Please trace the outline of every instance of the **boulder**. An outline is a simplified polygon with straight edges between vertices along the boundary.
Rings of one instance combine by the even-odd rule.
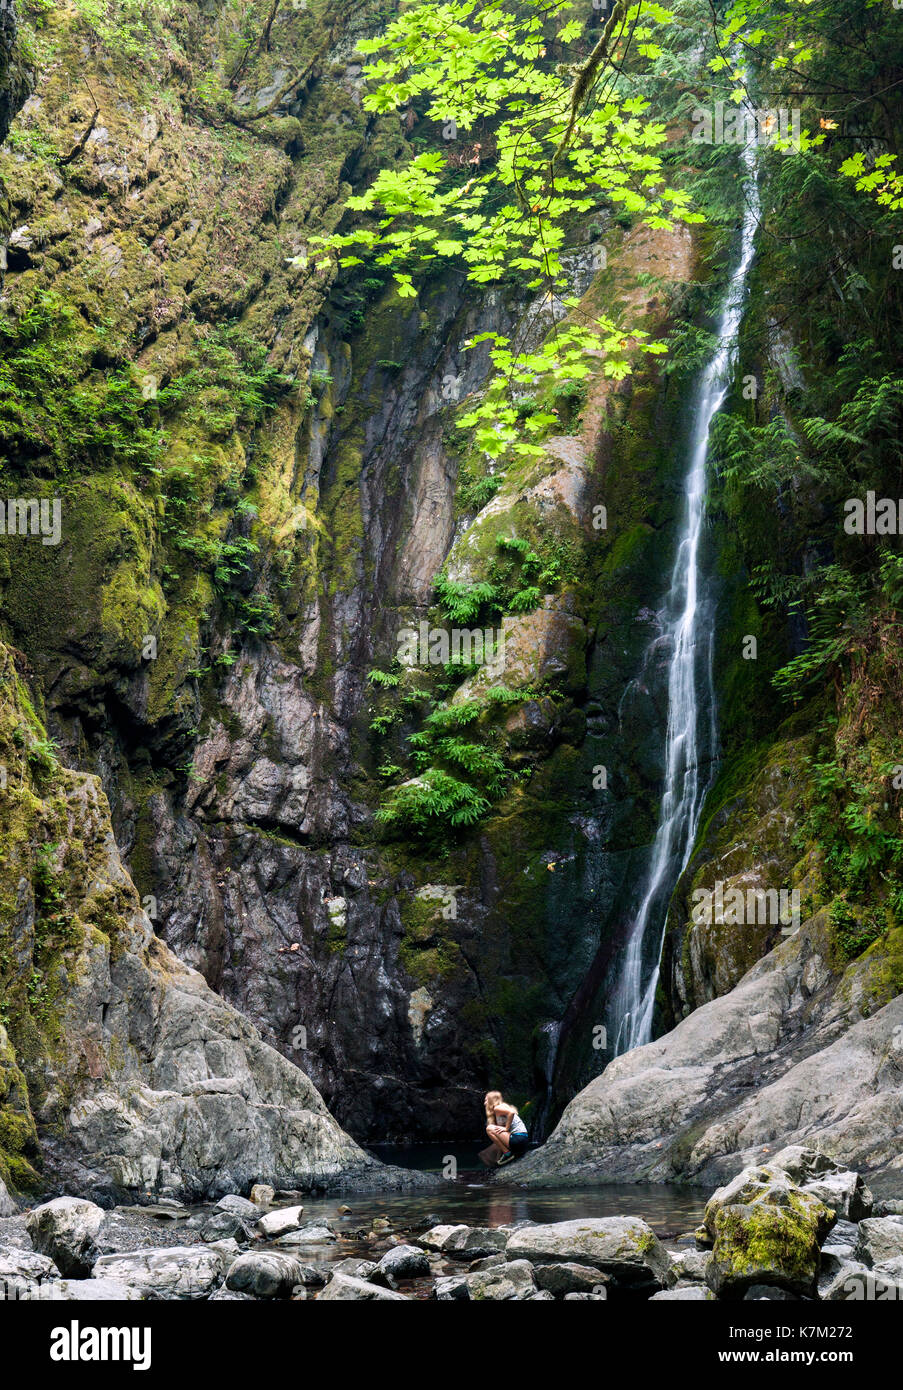
[[[99,1254],[95,1241],[104,1219],[104,1211],[93,1202],[73,1197],[59,1197],[35,1208],[26,1216],[26,1226],[35,1249],[53,1259],[63,1275],[75,1278],[85,1277],[90,1274]]]
[[[303,1206],[297,1205],[271,1211],[260,1217],[257,1222],[258,1229],[265,1238],[275,1239],[302,1226]]]
[[[463,1226],[451,1231],[440,1247],[442,1253],[458,1258],[474,1259],[505,1251],[510,1233],[499,1228],[471,1227]]]
[[[903,1256],[903,1217],[891,1216],[879,1218],[864,1219],[858,1226],[858,1237],[854,1252],[854,1257],[868,1266],[879,1265]]]
[[[7,1247],[0,1254],[0,1301],[19,1299],[30,1296],[49,1283],[59,1281],[60,1270],[49,1256],[33,1251]]]
[[[0,1218],[8,1218],[16,1215],[18,1210],[16,1204],[10,1195],[2,1179],[0,1179]]]
[[[503,1265],[479,1272],[468,1274],[466,1278],[472,1301],[508,1301],[525,1298],[535,1292],[536,1287],[534,1281],[532,1264],[527,1260],[510,1260]]]
[[[64,1301],[139,1301],[143,1299],[143,1294],[139,1288],[112,1278],[102,1277],[92,1278],[82,1280],[62,1280],[53,1286],[53,1299]]]
[[[205,1299],[222,1283],[226,1262],[222,1256],[208,1246],[150,1248],[101,1256],[94,1265],[94,1277],[111,1279],[136,1287],[146,1298],[166,1300],[184,1300]]]
[[[847,1247],[851,1250],[855,1247],[858,1237],[858,1228],[856,1224],[842,1219],[836,1223],[829,1234],[827,1242],[823,1247],[823,1251],[829,1251],[835,1253],[834,1247]]]
[[[682,1252],[673,1260],[672,1269],[678,1279],[693,1282],[705,1282],[706,1272],[711,1259],[711,1251],[686,1250]]]
[[[318,1301],[410,1301],[405,1295],[344,1274],[335,1274],[317,1296]]]
[[[272,1204],[275,1198],[275,1191],[273,1187],[267,1184],[257,1183],[251,1187],[250,1196],[251,1203],[257,1206],[268,1206]]]
[[[320,1279],[320,1283],[328,1282],[329,1275],[340,1273],[368,1282],[377,1269],[377,1264],[372,1261],[355,1257],[349,1257],[330,1266],[328,1271],[324,1272],[324,1278]]]
[[[436,1251],[444,1252],[446,1244],[450,1237],[460,1232],[467,1233],[471,1229],[465,1225],[438,1224],[430,1228],[419,1238],[419,1242],[428,1249]]]
[[[295,1286],[304,1282],[303,1274],[304,1268],[299,1260],[285,1253],[260,1250],[244,1253],[229,1267],[226,1279],[226,1287],[233,1291],[251,1294],[256,1297],[269,1299],[290,1297]]]
[[[228,1210],[213,1210],[204,1219],[200,1229],[201,1239],[209,1244],[230,1239],[246,1243],[252,1239],[253,1233],[250,1225],[238,1213]]]
[[[717,1216],[724,1209],[734,1205],[764,1205],[789,1209],[805,1216],[813,1225],[820,1244],[825,1240],[835,1221],[834,1212],[813,1194],[803,1192],[785,1170],[774,1164],[749,1166],[745,1168],[726,1185],[716,1190],[706,1205],[703,1224],[710,1237],[715,1238],[717,1230]]]
[[[534,1276],[537,1286],[559,1298],[569,1293],[592,1292],[595,1287],[607,1282],[607,1276],[602,1276],[597,1268],[580,1264],[563,1262],[535,1265]]]
[[[813,1195],[828,1207],[834,1210],[837,1216],[854,1223],[870,1216],[873,1208],[873,1198],[861,1175],[851,1170],[844,1170],[817,1178],[802,1185],[801,1191]]]
[[[457,1301],[470,1299],[470,1287],[468,1283],[469,1275],[459,1274],[438,1278],[434,1286],[432,1297],[440,1301]]]
[[[839,1268],[819,1283],[819,1296],[824,1301],[903,1301],[903,1266],[897,1274],[888,1265],[871,1269],[860,1263],[852,1261],[842,1261]]]
[[[274,1243],[281,1248],[293,1248],[334,1243],[337,1239],[335,1233],[326,1226],[318,1225],[311,1225],[298,1228],[278,1237]]]
[[[719,1297],[740,1298],[755,1284],[773,1285],[801,1295],[813,1295],[821,1261],[818,1211],[758,1201],[750,1203],[733,1203],[718,1210],[714,1218],[714,1247],[706,1272],[706,1282]],[[825,1211],[819,1202],[816,1208]]]
[[[476,1272],[487,1269],[498,1267],[506,1262],[506,1257],[503,1251],[492,1255],[488,1256],[472,1261],[468,1266],[468,1272]]]
[[[573,1263],[590,1266],[610,1276],[616,1286],[643,1291],[653,1291],[670,1286],[675,1281],[668,1254],[646,1222],[637,1217],[611,1217],[592,1220],[583,1219],[521,1228],[509,1236],[506,1251],[509,1260],[526,1259],[534,1264]]]
[[[223,1258],[226,1269],[241,1253],[240,1246],[236,1240],[230,1238],[228,1239],[220,1240],[209,1242],[209,1248],[217,1252]]]
[[[755,963],[732,989],[692,1010],[668,1033],[615,1059],[570,1102],[547,1143],[521,1159],[513,1170],[518,1187],[585,1186],[597,1181],[692,1181],[707,1185],[723,1181],[742,1164],[769,1162],[776,1147],[807,1148],[814,1138],[845,1167],[868,1171],[877,1182],[899,1177],[899,1136],[903,1129],[902,1075],[893,1042],[903,1024],[903,994],[862,1017],[861,992],[867,991],[868,957],[854,964],[842,982],[811,993],[806,986],[814,967],[832,980],[824,963],[828,946],[823,914],[817,914]],[[779,1047],[781,1066],[763,1070],[762,1059]]]
[[[431,1270],[429,1258],[423,1250],[410,1245],[398,1245],[383,1253],[378,1263],[378,1269],[382,1272],[390,1275],[395,1279],[408,1279],[430,1275]]]
[[[784,1147],[776,1154],[768,1159],[768,1167],[777,1169],[786,1173],[791,1182],[797,1185],[802,1185],[813,1180],[841,1172],[840,1165],[819,1150],[796,1144]]]
[[[235,1194],[228,1194],[220,1198],[213,1210],[229,1212],[252,1224],[256,1223],[260,1215],[259,1208],[254,1202]]]
[[[697,1284],[681,1286],[670,1290],[663,1290],[653,1294],[648,1301],[714,1301],[715,1295],[710,1289]]]

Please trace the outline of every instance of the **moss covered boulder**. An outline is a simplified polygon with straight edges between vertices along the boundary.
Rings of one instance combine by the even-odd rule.
[[[802,1191],[780,1167],[767,1165],[745,1168],[733,1181],[717,1191],[708,1202],[702,1227],[713,1244],[711,1257],[706,1266],[706,1282],[719,1297],[741,1298],[752,1285],[763,1284],[803,1296],[812,1295],[820,1268],[821,1246],[835,1221],[835,1213],[813,1194]]]
[[[816,1224],[808,1212],[760,1203],[745,1205],[734,1205],[721,1209],[715,1219],[715,1242],[707,1273],[707,1282],[718,1297],[741,1298],[752,1285],[762,1284],[805,1296],[813,1293],[820,1262],[820,1250]]]

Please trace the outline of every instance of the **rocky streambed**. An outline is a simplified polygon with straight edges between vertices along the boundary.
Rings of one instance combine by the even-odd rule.
[[[624,1215],[585,1215],[566,1220],[496,1219],[519,1214],[505,1206],[525,1199],[491,1190],[489,1225],[443,1220],[402,1196],[392,1199],[392,1215],[372,1215],[366,1201],[337,1205],[328,1217],[319,1201],[257,1184],[248,1197],[227,1194],[214,1205],[191,1209],[173,1200],[106,1211],[84,1198],[61,1197],[0,1220],[0,1296],[10,1299],[77,1301],[156,1300],[258,1301],[275,1300],[375,1301],[592,1300],[672,1301],[753,1300],[903,1300],[903,1198],[875,1202],[863,1178],[813,1149],[792,1145],[764,1164],[746,1167],[709,1197],[695,1230],[657,1231],[643,1217],[630,1214],[632,1189],[621,1188]]]

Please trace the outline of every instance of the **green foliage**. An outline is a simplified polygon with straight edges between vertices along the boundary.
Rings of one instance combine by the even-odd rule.
[[[386,829],[421,835],[445,826],[455,829],[472,825],[489,809],[490,801],[470,784],[440,769],[430,768],[421,776],[396,789],[388,803],[377,812],[377,818]]]
[[[24,459],[52,455],[61,473],[72,467],[102,466],[114,462],[152,468],[160,458],[163,442],[159,429],[154,428],[152,410],[124,368],[86,371],[86,356],[101,349],[104,337],[101,324],[84,341],[75,310],[53,291],[38,290],[17,318],[0,313],[0,435],[3,439],[3,465],[16,469]]]
[[[379,37],[358,43],[373,58],[366,72],[372,83],[364,107],[378,113],[412,107],[437,128],[451,129],[476,152],[467,160],[427,148],[400,168],[383,169],[365,192],[348,200],[348,210],[364,214],[359,225],[323,241],[346,266],[361,264],[363,256],[392,272],[400,296],[415,296],[414,275],[436,260],[453,261],[477,285],[495,284],[513,275],[536,294],[556,298],[572,309],[562,257],[568,227],[575,219],[607,206],[658,229],[699,218],[665,172],[666,124],[650,116],[650,106],[624,65],[650,73],[670,42],[674,12],[651,0],[618,0],[599,35],[585,31],[586,16],[577,17],[568,0],[527,0],[513,12],[499,0],[418,0],[394,18]],[[548,412],[522,413],[518,397],[540,377],[548,375],[570,400],[589,370],[587,354],[602,354],[604,374],[616,379],[627,375],[637,354],[662,351],[637,324],[625,327],[614,317],[602,312],[589,322],[576,318],[558,325],[546,343],[529,348],[526,331],[514,341],[495,331],[476,335],[467,346],[489,341],[495,375],[484,396],[458,423],[473,432],[476,447],[491,457],[541,452],[537,439],[556,419]]]
[[[373,668],[368,674],[367,678],[369,682],[383,688],[395,688],[399,686],[401,679],[400,675],[388,673]]]
[[[883,935],[886,929],[886,924],[880,911],[865,912],[861,909],[855,910],[843,899],[838,898],[831,905],[829,916],[833,952],[839,963],[844,964],[858,957]]]
[[[193,352],[193,359],[182,372],[158,392],[157,403],[165,415],[178,414],[188,422],[202,424],[213,437],[230,435],[238,426],[251,427],[257,424],[294,385],[293,379],[268,366],[266,347],[234,323],[218,324],[205,336],[198,337]]]
[[[485,581],[481,581],[471,584],[465,582],[449,580],[447,576],[440,572],[435,581],[436,592],[444,613],[453,623],[464,625],[475,623],[484,609],[495,609],[496,591],[493,585]]]

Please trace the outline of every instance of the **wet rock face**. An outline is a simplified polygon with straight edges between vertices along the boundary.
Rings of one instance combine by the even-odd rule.
[[[11,123],[31,89],[32,79],[22,60],[17,43],[18,26],[14,1],[7,0],[0,11],[0,143],[6,139]]]
[[[900,1171],[899,1136],[903,1115],[903,1051],[899,1046],[903,1012],[903,997],[898,997],[864,1018],[861,1011],[870,981],[871,964],[866,958],[850,966],[841,980],[825,971],[819,990],[806,989],[812,961],[827,956],[824,914],[818,914],[751,968],[735,989],[690,1014],[671,1033],[614,1061],[601,1076],[572,1101],[547,1145],[518,1164],[517,1180],[525,1184],[580,1183],[598,1175],[627,1179],[693,1178],[702,1182],[719,1180],[740,1161],[763,1162],[781,1146],[817,1144],[836,1165],[829,1174],[811,1174],[812,1195],[836,1189],[842,1200],[868,1206],[871,1194],[837,1180],[838,1166],[857,1166],[888,1185]]]
[[[1,1055],[5,1087],[18,1086],[18,1125],[7,1108],[4,1140],[20,1138],[0,1158],[20,1180],[36,1185],[40,1177],[26,1159],[42,1168],[41,1179],[71,1193],[89,1192],[107,1201],[155,1193],[198,1198],[249,1189],[258,1180],[285,1189],[343,1183],[418,1182],[419,1176],[383,1169],[341,1130],[305,1073],[262,1041],[256,1030],[155,936],[119,856],[99,779],[51,764],[35,772],[12,736],[26,724],[12,660],[0,649],[0,759],[21,792],[15,801],[7,796],[2,892],[14,888],[21,910],[4,921],[2,948],[12,1017]],[[65,1197],[32,1214],[33,1237],[73,1274],[90,1264],[98,1207]],[[25,1018],[29,1037],[41,1041],[46,1019],[26,1014],[29,982],[38,977],[61,985],[52,1038],[23,1058],[31,1090],[26,1090],[13,1045]],[[66,901],[65,913],[48,921],[46,904]],[[44,1137],[41,1156],[33,1150],[35,1119]],[[57,837],[41,853],[48,827]]]
[[[103,274],[103,311],[133,352],[126,369],[152,401],[239,321],[271,367],[296,379],[261,423],[203,407],[203,420],[163,410],[168,456],[161,488],[119,461],[95,475],[78,464],[59,550],[0,575],[4,605],[47,698],[47,719],[69,762],[102,777],[118,844],[158,936],[314,1082],[344,1126],[359,1139],[479,1133],[481,1092],[490,1080],[530,1096],[547,1090],[544,1021],[561,1016],[600,943],[622,887],[651,833],[647,815],[659,771],[647,704],[630,724],[643,764],[600,812],[592,768],[624,744],[618,701],[648,632],[639,614],[656,598],[668,559],[656,533],[671,524],[670,468],[653,441],[667,432],[666,385],[594,390],[586,436],[556,434],[545,457],[480,512],[462,504],[452,411],[486,381],[489,345],[465,352],[467,339],[493,328],[505,334],[524,307],[497,290],[469,297],[453,276],[423,284],[416,302],[315,271],[309,239],[333,228],[348,188],[406,153],[395,119],[373,122],[363,111],[354,44],[369,19],[280,6],[267,50],[235,86],[231,143],[184,92],[185,71],[206,69],[222,38],[209,6],[179,27],[185,70],[161,43],[113,82],[98,75],[96,121],[65,175],[28,157],[29,180],[17,180],[13,301],[30,275],[45,290],[98,314],[89,276]],[[501,527],[511,536],[532,527],[582,564],[598,454],[612,468],[612,533],[586,545],[596,577],[614,544],[629,556],[576,596],[563,581],[512,622],[510,683],[548,682],[549,692],[511,709],[503,737],[516,767],[539,772],[492,826],[445,859],[383,841],[372,817],[386,787],[378,768],[392,758],[371,734],[369,668],[391,664],[401,625],[427,617],[438,569],[478,577]],[[71,97],[70,70],[107,62],[101,39],[87,56],[61,22],[58,55],[21,120],[30,147],[58,128],[82,135],[93,116]],[[258,547],[226,596],[203,548],[240,541]],[[84,1112],[84,1142],[108,1143],[120,1122],[116,1105]],[[425,918],[418,892],[427,884],[454,890],[456,916]],[[272,604],[275,623],[249,635],[236,616],[247,600]],[[312,59],[306,83],[280,102],[281,85],[301,50]],[[591,284],[594,253],[569,255],[579,294]],[[559,1089],[570,1094],[574,1073],[599,1061],[593,1053],[562,1073]],[[623,461],[604,430],[626,420]],[[221,1089],[203,1107],[223,1113],[238,1102]],[[146,1180],[135,1154],[128,1157],[129,1182]],[[689,278],[689,242],[674,273]],[[246,374],[222,389],[232,405]],[[241,147],[241,176],[223,148]],[[267,120],[241,125],[276,100]]]

